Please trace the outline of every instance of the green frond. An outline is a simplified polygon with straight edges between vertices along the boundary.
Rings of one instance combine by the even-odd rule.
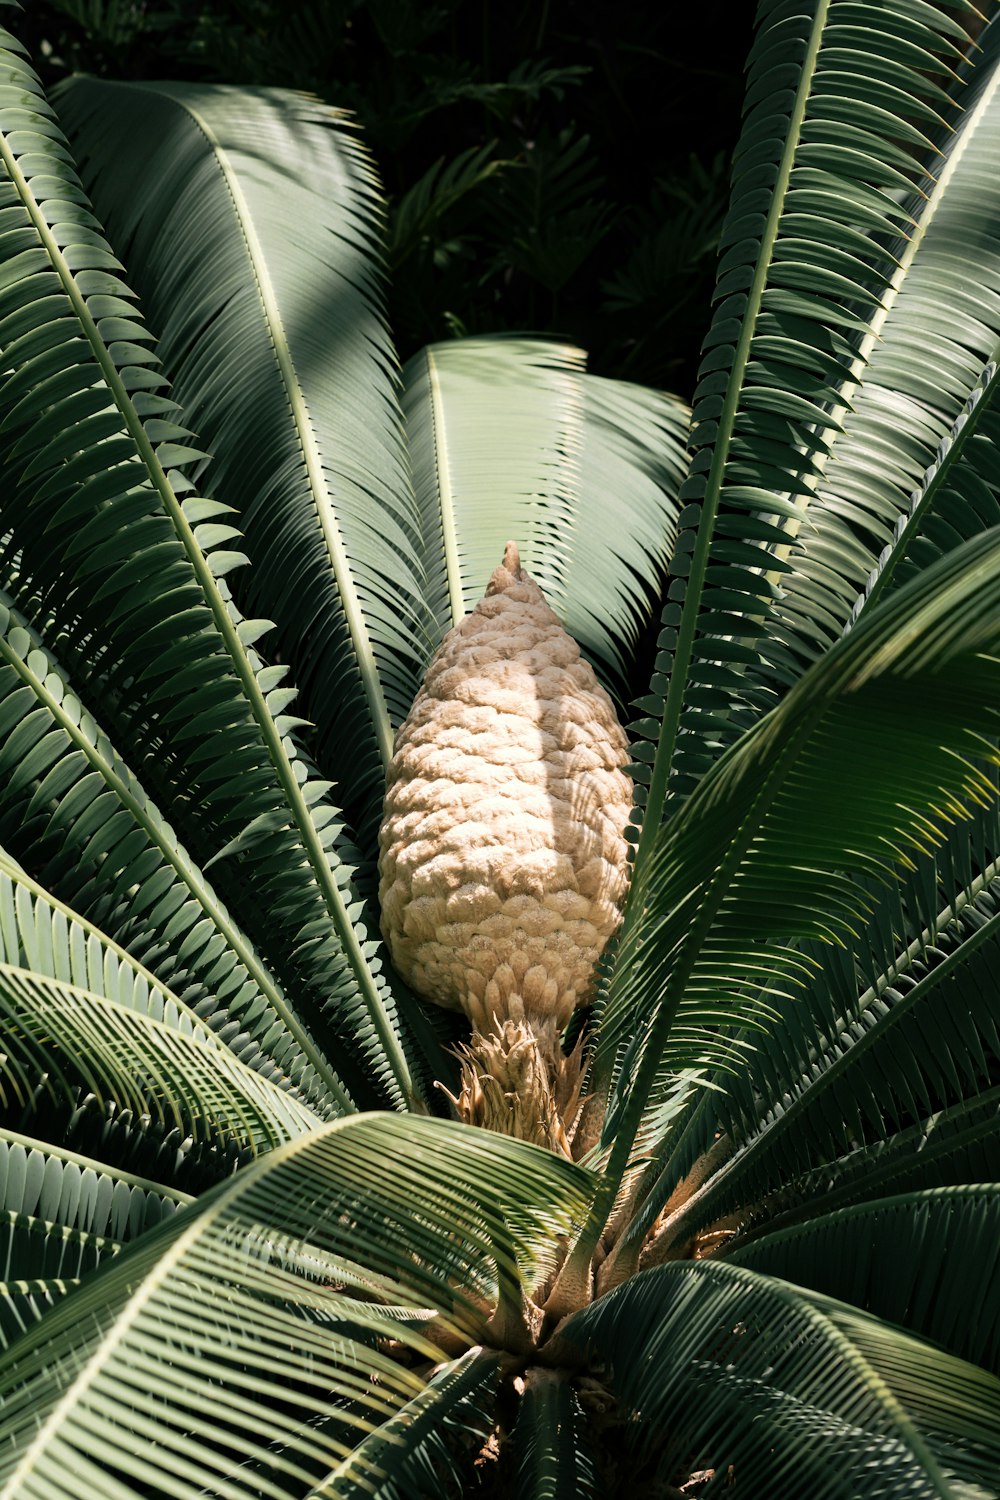
[[[765,1234],[748,1245],[726,1250],[726,1259],[852,1304],[929,1339],[963,1358],[1000,1373],[1000,1185],[984,1185],[925,1190],[818,1215],[808,1223]]]
[[[293,92],[188,84],[117,83],[75,77],[60,89],[56,101],[73,147],[82,158],[97,211],[122,254],[160,343],[159,352],[177,400],[197,425],[214,457],[201,476],[210,494],[231,506],[252,566],[232,583],[242,609],[278,622],[269,649],[292,664],[301,712],[317,725],[317,759],[348,799],[367,850],[373,842],[393,733],[412,703],[427,654],[429,633],[412,491],[402,444],[391,347],[385,326],[379,257],[383,214],[374,168],[343,112]]]
[[[470,1350],[481,1342],[504,1286],[522,1288],[517,1261],[525,1253],[542,1255],[590,1198],[590,1181],[581,1170],[538,1149],[450,1123],[412,1117],[352,1116],[273,1151],[127,1250],[99,1277],[90,1279],[0,1357],[0,1391],[9,1443],[0,1459],[1,1495],[65,1495],[67,1482],[94,1494],[173,1494],[179,1477],[189,1490],[222,1486],[229,1497],[298,1495],[317,1488],[362,1445],[353,1478],[371,1478],[370,1493],[385,1477],[385,1424],[426,1391],[437,1366],[449,1360],[441,1338]],[[155,1381],[150,1396],[128,1376],[139,1364]],[[509,1219],[520,1223],[516,1247]]]
[[[122,983],[131,990],[141,988],[177,1010],[193,1007],[225,1035],[235,1053],[267,1075],[297,1089],[321,1111],[351,1103],[331,1068],[288,1004],[278,984],[79,699],[59,665],[0,596],[0,833],[23,858],[31,858],[66,898],[57,900],[0,854],[0,931],[6,962],[19,963],[83,985]],[[70,908],[69,902],[80,902],[119,942]],[[125,946],[155,963],[157,976],[124,950]],[[185,1004],[179,1006],[163,981],[179,991]]]
[[[429,574],[429,598],[439,637],[475,606],[510,537],[517,540],[523,563],[549,595],[559,586],[559,555],[545,542],[570,534],[573,509],[572,459],[578,447],[581,398],[579,377],[585,356],[574,347],[502,338],[468,339],[426,347],[405,366],[404,415]]]
[[[193,1200],[191,1194],[167,1183],[148,1179],[57,1145],[5,1129],[0,1129],[0,1205],[3,1211],[115,1244],[136,1237]]]
[[[674,399],[636,386],[586,375],[582,350],[547,342],[514,338],[468,338],[426,347],[405,367],[403,407],[425,543],[431,605],[439,637],[475,606],[509,539],[518,540],[523,565],[539,581],[554,609],[612,688],[621,694],[628,659],[662,585],[676,529],[676,496],[685,464],[686,410]]]
[[[920,1165],[926,1173],[944,1142],[941,1113],[986,1101],[1000,1056],[994,982],[1000,933],[996,869],[979,879],[974,897],[948,907],[860,994],[853,967],[838,981],[837,964],[821,968],[795,1000],[780,1005],[777,1025],[757,1037],[741,1071],[726,1081],[725,1091],[702,1107],[703,1120],[692,1141],[670,1141],[660,1175],[662,1195],[689,1169],[692,1144],[706,1150],[705,1132],[723,1131],[729,1143],[726,1161],[660,1230],[660,1244],[683,1243],[695,1232],[720,1219],[747,1227],[775,1214],[800,1216],[824,1211],[846,1161],[855,1196],[896,1190],[893,1170],[907,1176],[914,1166],[907,1153],[927,1130],[914,1132],[912,1122],[938,1118],[931,1146],[924,1140]],[[981,1140],[979,1110],[974,1108],[974,1140]],[[870,1150],[868,1173],[860,1182],[866,1147]],[[949,1156],[965,1137],[947,1143]],[[969,1128],[964,1114],[954,1124]]]
[[[713,1261],[679,1262],[642,1274],[570,1319],[560,1332],[569,1347],[588,1350],[592,1362],[603,1364],[607,1385],[632,1418],[625,1439],[638,1452],[657,1455],[659,1480],[679,1487],[694,1473],[716,1476],[721,1491],[726,1480],[753,1493],[806,1494],[825,1500],[869,1494],[875,1474],[890,1476],[892,1497],[953,1497],[993,1492],[1000,1472],[1000,1381],[990,1374],[839,1302],[744,1268]]]
[[[284,667],[266,667],[251,646],[264,625],[243,619],[229,593],[225,576],[244,560],[220,503],[198,499],[182,469],[205,456],[177,435],[175,405],[159,394],[165,382],[117,263],[96,229],[52,115],[28,66],[12,51],[5,62],[19,84],[17,118],[8,120],[0,151],[7,173],[0,199],[28,247],[8,262],[0,279],[0,338],[9,370],[0,389],[0,447],[9,483],[2,515],[10,529],[6,557],[10,585],[28,616],[72,652],[69,667],[95,708],[142,759],[138,768],[203,860],[220,855],[216,877],[224,893],[254,889],[263,948],[316,1022],[326,1010],[328,1026],[344,1050],[361,1054],[355,1070],[375,1095],[403,1107],[412,1095],[412,1079],[395,1024],[395,1004],[338,851],[343,829],[296,745]]]
[[[0,1348],[6,1348],[11,1341],[39,1320],[46,1310],[79,1284],[79,1277],[44,1277],[32,1276],[0,1282]],[[46,1254],[41,1245],[33,1244],[29,1251],[30,1262],[33,1267]],[[81,1269],[87,1270],[98,1263],[95,1256],[80,1255]]]
[[[611,1182],[619,1182],[634,1146],[683,1070],[734,1061],[746,1045],[734,1027],[772,1024],[783,996],[799,990],[813,968],[798,944],[849,939],[871,909],[872,899],[859,877],[885,885],[919,852],[940,843],[949,825],[967,816],[966,807],[991,799],[995,788],[980,767],[995,763],[995,657],[1000,559],[1000,538],[992,532],[957,549],[869,615],[801,679],[786,699],[720,761],[658,839],[654,856],[633,882],[634,918],[616,952],[598,1040],[597,1075],[612,1082],[604,1142],[612,1148]],[[887,764],[892,766],[891,797],[884,792]]]
[[[179,1206],[191,1201],[189,1195],[21,1135],[0,1128],[0,1264],[4,1269],[0,1287],[0,1346],[6,1347],[88,1274],[117,1253],[123,1242],[134,1239],[169,1217]]]
[[[0,963],[0,1015],[4,1023],[5,1053],[0,1065],[0,1103],[9,1117],[15,1110],[71,1110],[80,1098],[92,1095],[100,1103],[108,1100],[139,1117],[177,1126],[197,1140],[235,1140],[255,1155],[315,1127],[318,1116],[238,1061],[206,1027],[168,1005],[156,1016],[158,996],[137,985],[127,999],[115,998]]]
[[[600,663],[621,664],[609,685],[626,684],[636,645],[662,594],[676,538],[680,508],[677,497],[687,466],[688,409],[673,397],[631,383],[583,375],[583,431],[576,478],[576,518],[572,535],[561,542],[563,594],[558,608],[571,632]]]
[[[685,796],[715,756],[774,701],[774,688],[757,669],[767,649],[756,626],[768,620],[791,566],[782,555],[821,476],[896,291],[904,245],[914,223],[906,204],[937,154],[933,139],[954,109],[945,91],[965,31],[935,5],[915,12],[909,0],[872,4],[832,0],[793,7],[776,0],[759,7],[757,36],[750,57],[743,133],[734,159],[733,195],[722,238],[714,320],[706,340],[693,414],[694,461],[681,492],[685,517],[663,620],[671,659],[652,687],[666,702],[646,734],[656,746],[641,860],[654,840],[668,786]]]
[[[134,1203],[126,1181],[91,1171],[85,1180],[76,1162],[48,1151],[44,1144],[0,1130],[0,1339],[3,1348],[35,1322],[85,1275],[120,1249],[119,1238],[150,1210],[150,1223],[160,1222],[160,1205],[177,1206],[172,1201],[139,1191],[141,1201]]]
[[[515,1454],[517,1494],[527,1500],[587,1500],[599,1493],[593,1455],[588,1444],[586,1418],[578,1397],[563,1372],[537,1367],[526,1374],[515,1427],[511,1439]]]
[[[943,160],[925,185],[926,201],[914,210],[918,221],[900,255],[900,266],[861,381],[843,415],[843,432],[833,436],[816,494],[801,501],[805,529],[798,539],[792,527],[781,599],[774,609],[774,643],[769,649],[767,673],[774,682],[790,681],[839,634],[881,550],[922,535],[924,518],[954,465],[959,495],[951,495],[951,509],[970,509],[969,525],[977,523],[975,495],[961,496],[962,465],[949,437],[956,424],[974,429],[990,417],[996,389],[986,365],[995,355],[1000,337],[1000,242],[996,235],[1000,69],[991,65],[954,137],[945,143]],[[903,538],[892,535],[907,516]],[[939,314],[946,295],[948,316]]]
[[[474,1463],[477,1445],[484,1441],[492,1424],[492,1405],[500,1379],[500,1356],[475,1347],[456,1360],[447,1362],[432,1374],[423,1390],[378,1428],[361,1440],[351,1453],[307,1495],[306,1500],[422,1500],[430,1492],[439,1493],[446,1484],[460,1484]]]
[[[955,423],[941,441],[935,456],[894,527],[892,535],[880,553],[852,607],[845,629],[851,629],[863,609],[870,609],[889,588],[914,575],[920,565],[944,553],[960,541],[1000,523],[1000,461],[995,457],[999,415],[991,411],[999,378],[996,364],[988,362]]]
[[[384,323],[379,187],[344,115],[280,90],[72,80],[59,95],[97,210],[18,42],[0,29],[0,1355],[0,1500],[416,1500],[498,1486],[531,1500],[637,1493],[961,1500],[1000,1496],[1000,1040],[995,979],[1000,948],[1000,160],[1000,22],[973,70],[978,12],[964,0],[759,0],[745,120],[693,415],[669,395],[587,375],[580,349],[525,337],[462,338],[425,348],[399,376]],[[571,1035],[585,1050],[578,1161],[428,1115],[431,1083],[449,1076],[435,1027],[383,961],[371,888],[381,776],[431,650],[478,598],[509,537],[619,701],[658,604],[664,605],[650,690],[636,705],[637,849],[626,919]],[[393,255],[493,172],[498,205],[540,193],[519,263],[553,291],[606,228],[581,135],[543,132],[523,172],[476,150],[430,172],[398,207]]]
[[[793,1193],[779,1193],[772,1200],[773,1215],[768,1223],[777,1230],[808,1220],[817,1212],[871,1200],[889,1194],[982,1182],[995,1174],[1000,1138],[1000,1085],[915,1122],[882,1139],[861,1145],[832,1161],[817,1166],[795,1178]]]
[[[107,1163],[121,1139],[109,1127],[112,1120],[91,1095],[71,1112],[64,1135],[70,1140],[79,1136],[82,1117],[98,1114],[103,1126],[97,1145],[105,1160],[0,1126],[0,1260],[4,1279],[0,1283],[0,1343],[5,1347],[93,1269],[117,1253],[121,1246],[152,1229],[194,1199],[173,1183],[186,1180],[199,1187],[214,1184],[247,1155],[230,1142],[224,1153],[199,1145],[175,1128],[172,1140],[140,1117],[135,1122],[147,1163],[159,1173],[157,1180]],[[126,1129],[131,1116],[128,1111],[115,1111],[113,1117]],[[48,1109],[40,1122],[51,1131],[58,1122]]]

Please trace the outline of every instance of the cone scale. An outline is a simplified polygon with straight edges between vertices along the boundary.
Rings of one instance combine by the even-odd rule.
[[[580,1097],[579,1055],[564,1056],[559,1039],[576,1006],[591,998],[597,961],[620,920],[628,883],[628,846],[623,835],[632,805],[628,745],[610,699],[509,543],[479,605],[445,636],[396,741],[387,781],[379,860],[382,929],[397,969],[418,994],[437,1004],[464,1011],[472,1026],[455,1110],[463,1119],[569,1153]]]

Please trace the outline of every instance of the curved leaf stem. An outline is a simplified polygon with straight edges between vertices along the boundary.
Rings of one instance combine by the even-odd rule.
[[[428,348],[423,352],[427,364],[428,382],[431,395],[430,404],[437,472],[443,547],[448,583],[448,589],[453,625],[457,625],[466,613],[463,599],[453,496],[445,433],[446,421],[439,376],[432,349]]]

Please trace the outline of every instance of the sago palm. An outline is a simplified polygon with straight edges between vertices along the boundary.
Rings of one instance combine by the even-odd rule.
[[[459,341],[429,348],[398,376],[380,310],[378,187],[347,121],[305,97],[261,90],[72,80],[49,107],[14,37],[4,33],[0,82],[0,890],[1,1496],[126,1497],[582,1496],[963,1497],[1000,1494],[1000,1004],[1000,825],[996,800],[1000,701],[1000,64],[972,6],[919,0],[762,0],[710,331],[692,416],[666,395],[587,376],[578,350],[524,339]],[[463,1021],[408,991],[378,936],[376,841],[392,744],[444,634],[475,606],[512,538],[523,566],[623,711],[636,691],[629,901],[593,978],[534,1001],[551,1072],[567,1074],[543,1146],[524,1140],[525,1098]],[[652,682],[636,687],[635,649],[662,606]],[[436,816],[448,800],[433,773],[423,791]],[[457,721],[430,716],[444,745]]]

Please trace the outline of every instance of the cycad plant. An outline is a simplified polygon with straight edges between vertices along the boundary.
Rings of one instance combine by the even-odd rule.
[[[1000,825],[996,801],[1000,697],[1000,64],[972,6],[920,0],[762,0],[712,320],[692,414],[663,394],[587,376],[577,349],[520,338],[434,345],[398,374],[381,312],[378,187],[348,122],[306,97],[276,91],[72,80],[50,108],[14,37],[4,33],[0,82],[0,946],[1,1496],[122,1500],[134,1497],[676,1496],[963,1497],[1000,1494],[1000,1003]],[[509,541],[620,706],[635,693],[631,885],[623,922],[560,1043],[576,1060],[581,1103],[553,1150],[447,1117],[469,1033],[407,990],[378,939],[376,837],[392,741],[444,632],[473,608]],[[662,606],[653,680],[636,688],[635,649]]]

